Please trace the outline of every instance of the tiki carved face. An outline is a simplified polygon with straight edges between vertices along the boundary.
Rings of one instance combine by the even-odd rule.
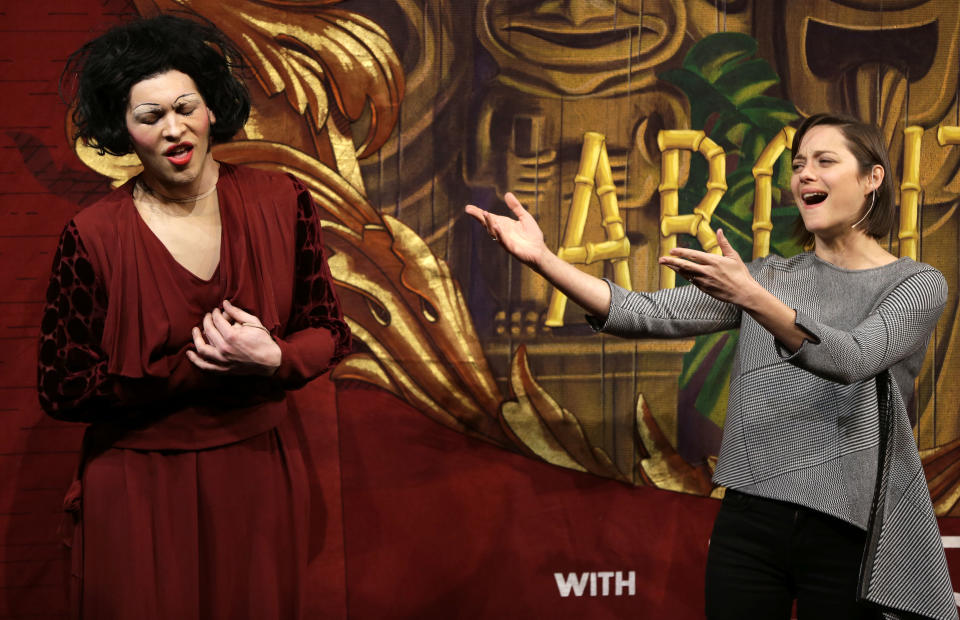
[[[566,95],[605,94],[625,89],[630,75],[635,88],[638,73],[653,81],[653,67],[671,57],[680,46],[685,32],[686,10],[683,0],[480,0],[477,13],[478,33],[482,44],[493,56],[501,71],[501,80],[523,86],[519,89],[541,94]]]
[[[782,2],[773,9],[773,40],[776,47],[785,88],[803,114],[825,110],[842,111],[876,123],[889,132],[906,115],[911,123],[928,127],[942,120],[955,97],[957,82],[956,66],[960,29],[960,6],[953,0],[886,0],[882,3],[865,0],[817,0],[805,2]]]

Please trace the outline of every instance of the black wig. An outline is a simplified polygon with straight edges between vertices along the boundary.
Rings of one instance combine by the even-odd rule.
[[[241,57],[231,42],[215,27],[186,18],[164,15],[153,18],[138,20],[114,27],[99,37],[85,44],[70,57],[61,80],[61,89],[75,79],[72,101],[76,136],[101,152],[121,156],[133,151],[125,121],[130,89],[139,81],[176,69],[192,78],[205,102],[216,116],[216,123],[211,126],[211,138],[214,143],[228,141],[244,126],[250,110],[250,95],[238,73],[241,67]]]

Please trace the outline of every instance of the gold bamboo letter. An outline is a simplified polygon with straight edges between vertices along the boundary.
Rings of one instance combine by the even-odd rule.
[[[791,148],[796,129],[784,126],[774,137],[763,150],[752,170],[755,181],[754,210],[752,229],[754,234],[753,253],[753,259],[757,259],[768,255],[770,250],[770,240],[772,228],[772,178],[774,166],[780,156],[786,149]]]
[[[900,187],[901,192],[900,199],[901,207],[898,237],[900,241],[899,256],[917,260],[919,233],[918,224],[920,185],[920,159],[923,128],[919,126],[914,125],[904,128],[903,175]],[[938,140],[941,135],[938,131]]]
[[[661,229],[660,255],[664,256],[677,246],[676,234],[686,233],[696,237],[704,250],[716,254],[721,254],[715,235],[710,226],[711,217],[727,188],[725,177],[725,151],[700,130],[663,130],[658,133],[658,145],[661,152],[661,182],[659,186],[661,209],[660,225]],[[697,151],[708,160],[709,170],[706,193],[691,214],[679,215],[679,150]],[[660,288],[673,288],[675,284],[675,273],[667,267],[660,267]]]
[[[614,282],[628,290],[632,289],[628,261],[630,246],[625,231],[616,196],[616,190],[605,144],[605,135],[594,132],[586,132],[584,138],[579,169],[576,176],[571,206],[562,243],[557,253],[558,257],[572,264],[589,264],[601,260],[611,260],[614,272]],[[599,199],[606,240],[600,243],[582,242],[591,198],[594,187]],[[567,297],[554,288],[549,304],[545,325],[549,327],[562,327]]]

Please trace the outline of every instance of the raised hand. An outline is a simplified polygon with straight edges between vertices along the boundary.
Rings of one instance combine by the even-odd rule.
[[[200,326],[193,328],[192,334],[196,351],[188,350],[186,354],[189,360],[199,368],[212,372],[232,374],[249,374],[272,375],[279,366],[281,359],[281,350],[270,334],[257,317],[244,311],[225,300],[222,309],[216,308],[205,315]]]
[[[508,192],[505,196],[505,202],[517,219],[493,214],[483,210],[474,205],[467,205],[464,211],[482,223],[490,236],[520,261],[531,266],[538,266],[549,252],[544,242],[543,234],[533,217],[527,212],[519,201],[513,194]]]
[[[523,207],[517,198],[511,193],[505,193],[505,202],[517,219],[492,214],[472,205],[466,206],[466,212],[483,224],[489,235],[512,255],[536,271],[554,286],[596,317],[603,319],[607,314],[610,302],[610,288],[604,281],[580,270],[559,258],[547,248],[542,232],[534,219]]]
[[[713,297],[722,301],[744,306],[748,295],[752,295],[759,286],[736,251],[725,237],[722,230],[717,229],[717,241],[723,255],[717,255],[697,250],[682,248],[674,248],[669,255],[659,259],[659,263],[672,269],[684,277],[692,284]]]

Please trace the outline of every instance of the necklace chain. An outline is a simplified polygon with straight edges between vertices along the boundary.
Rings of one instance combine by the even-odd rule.
[[[199,201],[210,195],[218,189],[216,181],[211,188],[199,194],[182,198],[177,198],[169,196],[152,188],[140,179],[138,179],[137,186],[142,193],[152,195],[163,199],[170,202],[181,204]]]

